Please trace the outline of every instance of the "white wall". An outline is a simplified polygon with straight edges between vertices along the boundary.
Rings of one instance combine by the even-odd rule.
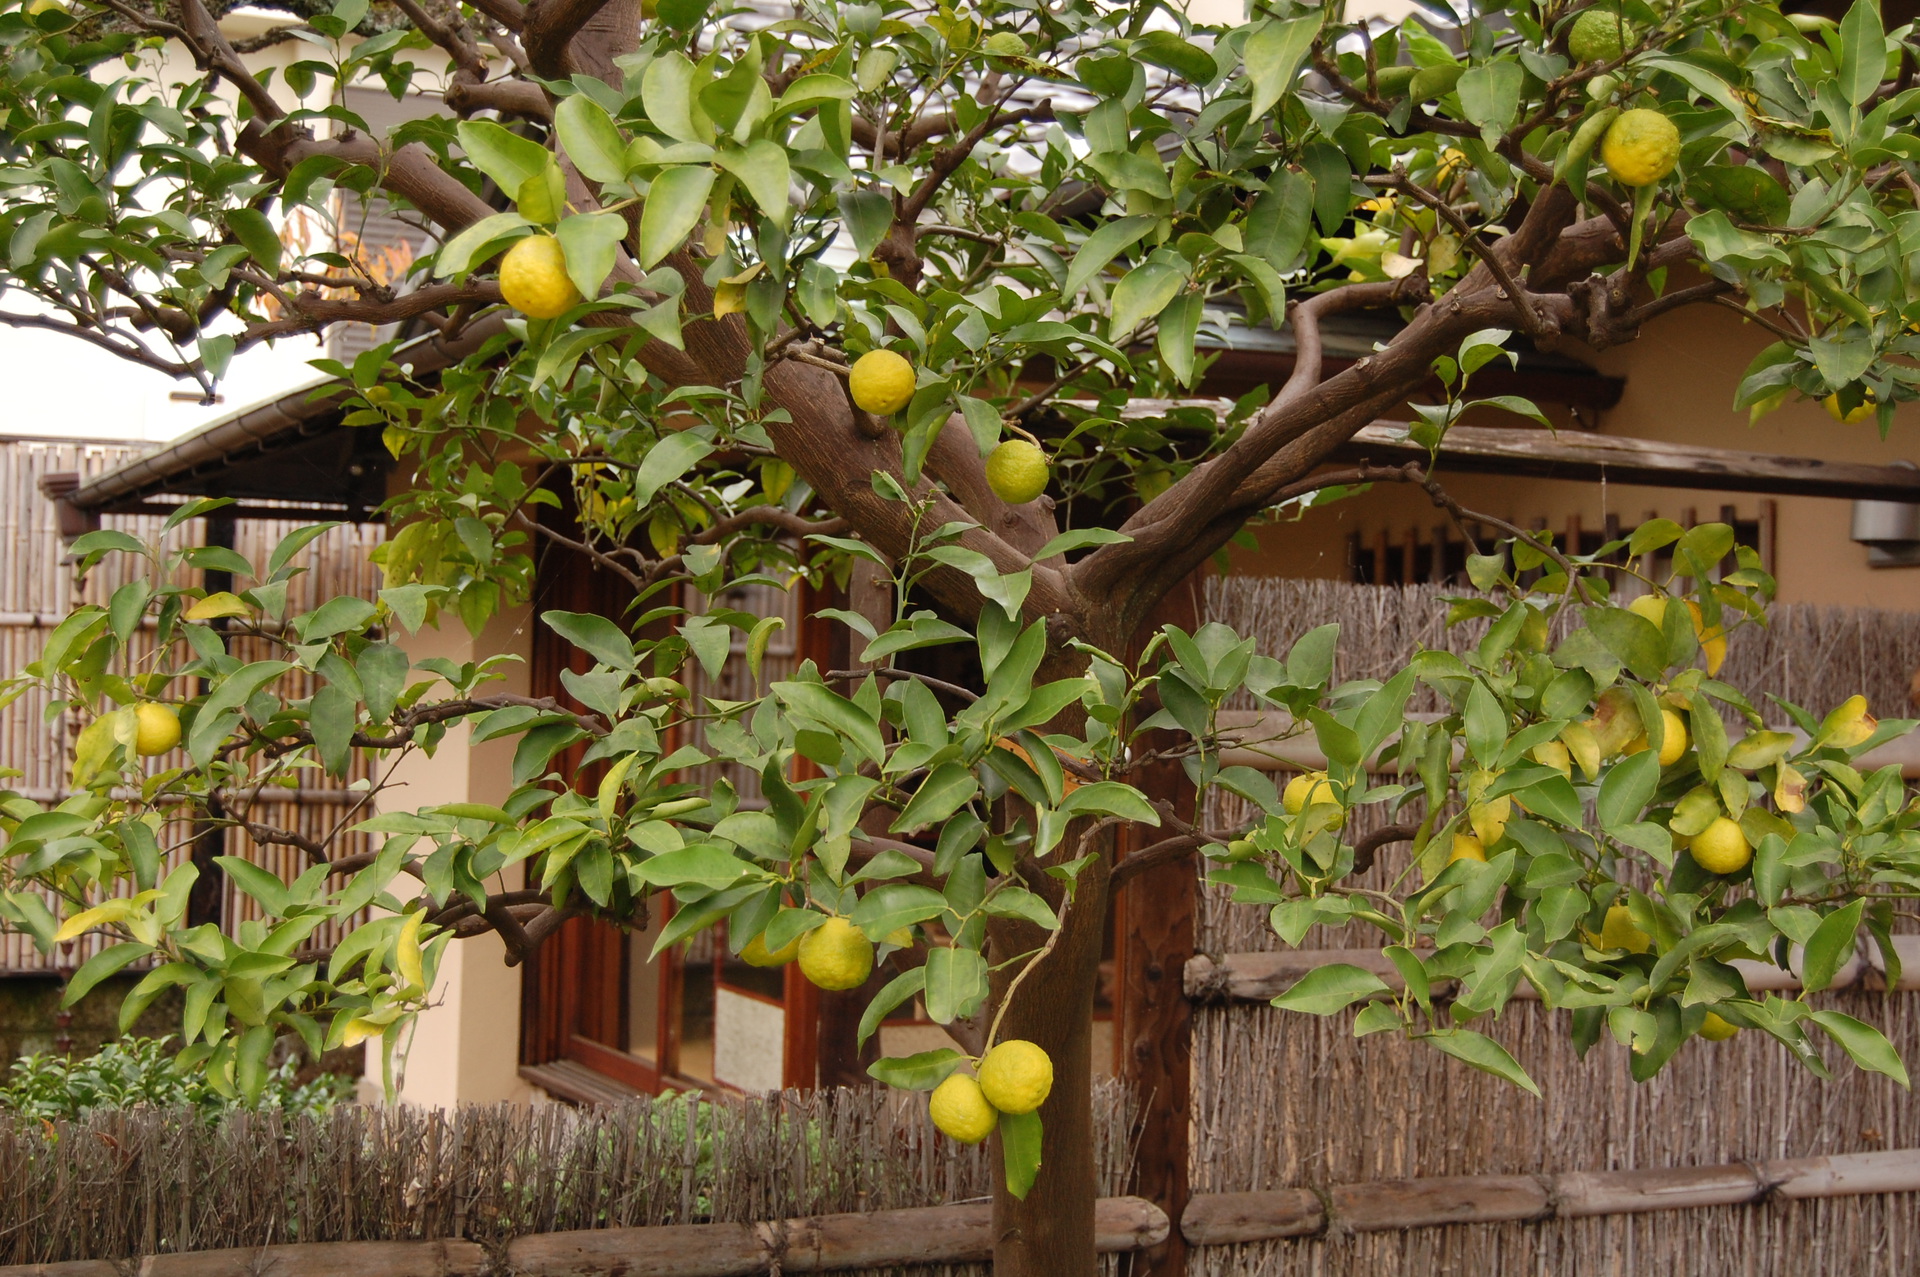
[[[479,937],[448,942],[436,975],[431,1008],[418,1018],[404,1067],[401,1100],[428,1106],[531,1100],[534,1091],[517,1076],[522,968],[506,966],[503,942],[492,932]],[[431,759],[416,754],[402,764],[384,807],[395,810],[459,801],[498,803],[509,790],[514,737],[468,746],[466,725],[451,729]],[[415,661],[438,655],[460,663],[502,653],[529,654],[531,612],[523,607],[496,617],[476,642],[454,616],[442,616],[438,630],[429,627],[404,644]],[[488,692],[526,694],[528,678],[525,662],[513,666],[506,681],[487,684]],[[518,880],[488,884],[499,891],[519,886]]]

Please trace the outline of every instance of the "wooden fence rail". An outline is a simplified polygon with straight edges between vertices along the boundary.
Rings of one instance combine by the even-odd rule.
[[[479,1243],[459,1240],[316,1243],[155,1255],[133,1262],[105,1259],[0,1267],[0,1277],[234,1277],[284,1273],[310,1277],[585,1277],[745,1277],[766,1272],[804,1273],[986,1260],[992,1248],[990,1205],[969,1204],[821,1216],[764,1223],[723,1223],[570,1231],[518,1237],[495,1253]],[[1455,1176],[1336,1185],[1324,1192],[1303,1188],[1195,1195],[1184,1212],[1180,1231],[1191,1246],[1215,1246],[1315,1236],[1333,1230],[1374,1232],[1466,1223],[1533,1222],[1796,1199],[1920,1192],[1920,1149],[1680,1168],[1578,1172],[1532,1176]],[[1096,1247],[1102,1255],[1146,1250],[1167,1239],[1170,1223],[1161,1208],[1138,1197],[1102,1198],[1096,1209]]]
[[[1182,1217],[1182,1233],[1190,1245],[1205,1246],[1313,1236],[1334,1228],[1352,1232],[1383,1231],[1450,1224],[1536,1221],[1761,1202],[1773,1197],[1793,1199],[1920,1191],[1920,1149],[1899,1150],[1685,1168],[1580,1172],[1534,1176],[1457,1176],[1337,1185],[1324,1194],[1304,1188],[1196,1195]]]
[[[483,1277],[504,1272],[523,1277],[746,1277],[772,1272],[811,1273],[905,1265],[980,1262],[992,1257],[991,1205],[968,1204],[832,1215],[755,1224],[726,1223],[587,1230],[528,1235],[510,1241],[496,1257],[479,1243],[457,1240],[317,1243],[156,1255],[134,1263],[105,1259],[0,1267],[0,1277],[124,1277],[135,1270],[143,1277],[390,1277]],[[1137,1197],[1105,1198],[1096,1204],[1096,1247],[1102,1254],[1141,1251],[1166,1240],[1171,1224],[1160,1207]]]

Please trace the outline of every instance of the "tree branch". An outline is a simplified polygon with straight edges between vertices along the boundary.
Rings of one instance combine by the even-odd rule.
[[[547,79],[563,78],[576,70],[570,49],[574,36],[608,4],[611,0],[536,0],[525,10],[525,19],[519,30],[530,64],[535,72]]]

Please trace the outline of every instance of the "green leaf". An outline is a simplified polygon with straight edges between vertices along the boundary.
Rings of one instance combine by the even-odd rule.
[[[1840,969],[1852,954],[1866,903],[1864,899],[1856,899],[1853,903],[1826,916],[1805,944],[1801,979],[1807,992],[1818,992],[1829,987]]]
[[[344,776],[351,754],[351,736],[357,724],[357,705],[353,697],[337,686],[328,684],[317,691],[310,702],[309,723],[320,760],[326,771],[337,776]]]
[[[942,1025],[971,1016],[988,993],[988,967],[985,957],[976,950],[960,947],[939,946],[930,951],[926,962],[925,1005],[929,1018]]]
[[[1474,1031],[1456,1029],[1443,1033],[1419,1035],[1419,1040],[1476,1068],[1502,1078],[1538,1097],[1540,1093],[1538,1086],[1505,1049],[1494,1040]]]
[[[462,148],[477,167],[497,184],[501,190],[517,197],[530,179],[543,175],[553,162],[550,151],[537,142],[518,136],[499,124],[484,120],[465,120],[456,125],[456,135]]]
[[[445,243],[434,258],[434,274],[439,278],[465,273],[476,261],[483,261],[492,256],[494,248],[511,239],[518,239],[523,232],[532,229],[532,223],[515,210],[495,214],[474,222]]]
[[[649,450],[634,474],[632,482],[632,498],[638,503],[650,503],[660,488],[678,479],[713,452],[713,445],[694,431],[687,430],[668,434]]]
[[[890,828],[890,832],[909,832],[945,821],[969,801],[980,789],[973,770],[957,762],[947,762],[936,767],[922,782],[919,788]]]
[[[555,610],[542,613],[542,621],[568,642],[593,656],[600,662],[618,669],[631,670],[635,668],[634,648],[626,633],[614,622],[596,614],[567,612]]]
[[[1856,0],[1839,27],[1840,50],[1837,86],[1847,101],[1857,107],[1867,102],[1882,83],[1886,67],[1886,42],[1877,0]]]
[[[1052,557],[1096,545],[1117,544],[1130,542],[1132,538],[1115,530],[1096,527],[1066,531],[1052,538],[1032,557],[1036,563]]]
[[[1526,78],[1526,71],[1518,61],[1504,59],[1471,66],[1459,79],[1456,90],[1467,119],[1482,129],[1483,135],[1500,133],[1511,127],[1516,117]]]
[[[258,208],[244,207],[228,211],[225,215],[227,226],[269,277],[278,275],[281,264],[282,246],[277,232],[268,216]]]
[[[1003,1154],[1007,1190],[1015,1199],[1024,1199],[1034,1183],[1041,1165],[1043,1137],[1041,1120],[1038,1111],[1022,1114],[1002,1114],[997,1125]]]
[[[1317,15],[1283,22],[1269,21],[1250,36],[1243,47],[1243,59],[1252,89],[1250,97],[1250,116],[1260,120],[1290,88],[1320,29],[1323,18]]]
[[[1659,681],[1665,673],[1666,640],[1662,631],[1644,618],[1623,608],[1603,607],[1590,609],[1587,614],[1587,626],[1608,650],[1639,678],[1649,682]]]
[[[856,90],[852,82],[839,75],[824,73],[812,73],[800,77],[787,87],[775,105],[773,115],[780,116],[791,114],[826,102],[851,100]]]
[[[1088,813],[1117,816],[1133,822],[1157,827],[1161,823],[1159,813],[1139,791],[1121,782],[1100,781],[1080,785],[1064,798],[1059,807],[1062,816],[1076,816]]]
[[[1908,1072],[1896,1049],[1879,1031],[1855,1018],[1833,1010],[1815,1010],[1807,1017],[1829,1034],[1862,1069],[1886,1075],[1904,1087],[1911,1089]]]
[[[567,217],[558,224],[556,235],[564,251],[568,275],[584,298],[591,300],[597,298],[616,261],[619,247],[627,233],[626,221],[618,214],[607,211]],[[567,101],[582,100],[577,97]]]
[[[885,237],[892,223],[893,213],[891,201],[881,192],[866,190],[849,190],[839,194],[838,203],[846,229],[853,238],[857,256],[865,261]]]
[[[1596,810],[1601,826],[1607,830],[1637,822],[1658,787],[1660,766],[1657,754],[1651,750],[1646,750],[1629,757],[1610,768],[1602,781],[1596,803]]]
[[[1071,298],[1110,263],[1114,257],[1140,240],[1157,224],[1158,218],[1147,215],[1136,215],[1105,222],[1086,240],[1072,260],[1062,292],[1063,297]]]
[[[816,683],[783,682],[772,685],[774,695],[793,712],[813,720],[845,737],[872,762],[879,765],[885,758],[885,749],[877,722],[856,704]]]
[[[554,122],[561,144],[577,169],[590,180],[604,184],[624,181],[627,170],[626,155],[627,145],[606,109],[585,93],[576,93],[560,101],[554,113]]]
[[[993,916],[1021,919],[1048,930],[1057,929],[1060,924],[1057,914],[1041,897],[1023,888],[1015,887],[1003,887],[987,898],[982,907],[985,912]]]
[[[1131,269],[1112,291],[1108,334],[1110,340],[1118,340],[1134,331],[1140,323],[1161,313],[1185,285],[1187,278],[1186,272],[1162,261],[1153,260]]]
[[[966,1059],[954,1048],[941,1048],[906,1057],[880,1059],[867,1068],[868,1075],[885,1085],[905,1090],[930,1091],[959,1069]]]
[[[786,151],[776,143],[765,139],[755,139],[744,148],[728,146],[720,149],[717,164],[737,178],[763,212],[782,228],[789,222],[792,212],[790,194],[791,170]]]
[[[879,1028],[886,1015],[924,990],[925,967],[916,967],[894,978],[872,1000],[863,1013],[858,1030],[856,1044],[861,1049]]]
[[[1357,1001],[1390,992],[1389,988],[1377,975],[1356,966],[1335,963],[1316,968],[1271,1002],[1277,1008],[1319,1015],[1335,1014]]]
[[[706,165],[675,165],[663,169],[654,179],[648,190],[640,221],[638,237],[638,260],[642,269],[649,269],[680,247],[702,216],[715,179],[714,170]]]
[[[675,141],[704,143],[712,140],[712,126],[697,127],[693,115],[693,86],[696,73],[693,63],[681,51],[669,49],[650,61],[642,77],[641,97],[649,122]]]
[[[119,972],[129,965],[153,952],[153,946],[129,942],[121,942],[107,947],[83,964],[69,980],[60,1002],[62,1008],[74,1006],[90,991],[103,980]]]
[[[731,852],[711,843],[701,843],[652,858],[641,865],[640,872],[645,881],[656,886],[670,887],[692,884],[718,889],[731,886],[751,871],[751,866]]]
[[[947,901],[941,893],[925,886],[905,883],[889,883],[870,891],[862,897],[849,916],[850,921],[877,944],[897,929],[936,917],[947,908]]]

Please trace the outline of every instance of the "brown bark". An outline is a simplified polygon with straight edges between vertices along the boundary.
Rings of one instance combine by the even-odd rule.
[[[1024,1201],[1011,1197],[997,1164],[994,1203],[994,1270],[997,1277],[1092,1277],[1099,1271],[1094,1243],[1096,1186],[1091,1111],[1093,1005],[1105,925],[1109,866],[1104,857],[1082,873],[1055,948],[1025,980],[1006,1012],[998,1040],[1026,1039],[1047,1050],[1054,1067],[1054,1086],[1040,1113],[1043,1126],[1043,1161],[1038,1177]],[[989,960],[996,964],[1045,944],[1048,934],[1029,923],[997,919],[989,928]],[[1017,964],[996,975],[994,1003],[999,1003],[1007,982],[1021,967]]]

